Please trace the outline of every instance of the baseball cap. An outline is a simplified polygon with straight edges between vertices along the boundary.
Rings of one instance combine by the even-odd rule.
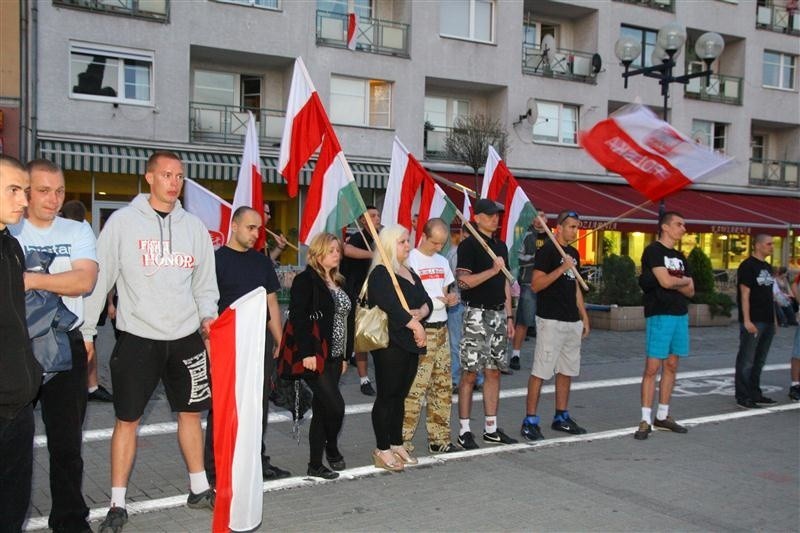
[[[504,211],[503,205],[486,198],[478,200],[475,204],[474,209],[474,215],[481,214],[486,214],[490,215],[498,213]]]

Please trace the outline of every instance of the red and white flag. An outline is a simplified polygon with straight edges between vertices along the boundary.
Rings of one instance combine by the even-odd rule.
[[[469,221],[473,221],[474,213],[473,208],[469,198],[469,196],[466,190],[463,191],[464,199],[462,209],[462,213]]]
[[[242,206],[249,206],[258,212],[262,221],[259,231],[259,236],[253,248],[259,250],[264,248],[266,240],[263,193],[262,182],[261,163],[256,125],[252,112],[248,111],[249,116],[241,164],[232,207],[233,211]]]
[[[210,337],[211,380],[212,384],[212,407],[214,415],[214,458],[216,466],[216,498],[212,528],[213,532],[251,531],[257,528],[262,520],[263,488],[261,453],[262,429],[262,402],[264,371],[264,358],[267,312],[266,290],[260,286],[232,303],[211,326]]]
[[[231,204],[192,180],[187,178],[185,182],[183,195],[183,207],[189,212],[201,219],[207,228],[215,249],[226,244],[232,213]]]
[[[654,202],[694,182],[707,177],[732,159],[696,143],[659,118],[645,106],[633,104],[623,108],[605,120],[599,122],[590,130],[581,132],[579,138],[582,146],[598,163],[608,170],[620,174],[637,190]]]
[[[336,234],[344,227],[350,224],[367,210],[353,177],[351,170],[316,90],[302,60],[299,56],[295,64],[286,113],[287,117],[282,138],[278,169],[287,182],[287,189],[291,198],[298,193],[300,171],[318,150],[317,160],[303,207],[299,241],[307,245],[316,234],[326,231]]]
[[[355,50],[356,49],[358,33],[359,18],[357,13],[353,12],[348,14],[347,41],[347,48],[351,50]]]

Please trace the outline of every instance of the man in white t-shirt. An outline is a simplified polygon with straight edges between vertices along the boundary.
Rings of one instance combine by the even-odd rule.
[[[451,453],[459,450],[450,440],[450,420],[452,396],[451,362],[447,324],[447,307],[458,303],[457,295],[449,293],[449,287],[455,280],[447,258],[439,254],[449,238],[449,229],[441,218],[432,218],[425,225],[419,247],[411,251],[408,262],[411,267],[420,277],[425,288],[433,303],[433,310],[424,324],[427,338],[427,353],[420,356],[417,373],[405,401],[405,413],[403,427],[403,439],[406,449],[413,451],[412,440],[419,421],[423,399],[427,398],[427,430],[430,453]]]

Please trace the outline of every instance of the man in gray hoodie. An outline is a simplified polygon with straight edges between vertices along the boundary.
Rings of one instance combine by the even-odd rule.
[[[216,282],[214,252],[208,232],[200,219],[182,209],[179,199],[184,179],[182,162],[173,152],[155,152],[147,162],[145,178],[150,186],[150,195],[140,194],[126,207],[117,211],[109,218],[98,239],[99,276],[96,287],[86,301],[86,319],[82,331],[88,350],[92,350],[97,321],[109,290],[116,284],[118,296],[117,326],[122,332],[112,355],[111,372],[116,420],[111,443],[111,507],[99,532],[119,532],[127,521],[125,494],[136,451],[136,431],[146,405],[159,381],[163,382],[171,409],[177,413],[179,444],[189,472],[190,492],[187,505],[192,508],[214,508],[214,495],[204,470],[201,413],[210,407],[208,356],[203,339],[217,315],[218,288]]]

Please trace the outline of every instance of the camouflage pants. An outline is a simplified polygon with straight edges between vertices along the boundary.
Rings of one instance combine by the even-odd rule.
[[[462,336],[460,346],[460,363],[463,370],[476,373],[486,369],[504,370],[508,368],[507,355],[508,334],[507,329],[507,318],[504,310],[499,311],[476,308],[467,306],[464,313]]]
[[[403,440],[407,448],[413,449],[411,443],[419,421],[423,399],[427,401],[426,425],[429,443],[443,445],[450,442],[450,423],[452,396],[451,362],[447,327],[436,329],[426,329],[427,345],[427,353],[420,356],[416,375],[404,403],[405,414],[403,425]]]

